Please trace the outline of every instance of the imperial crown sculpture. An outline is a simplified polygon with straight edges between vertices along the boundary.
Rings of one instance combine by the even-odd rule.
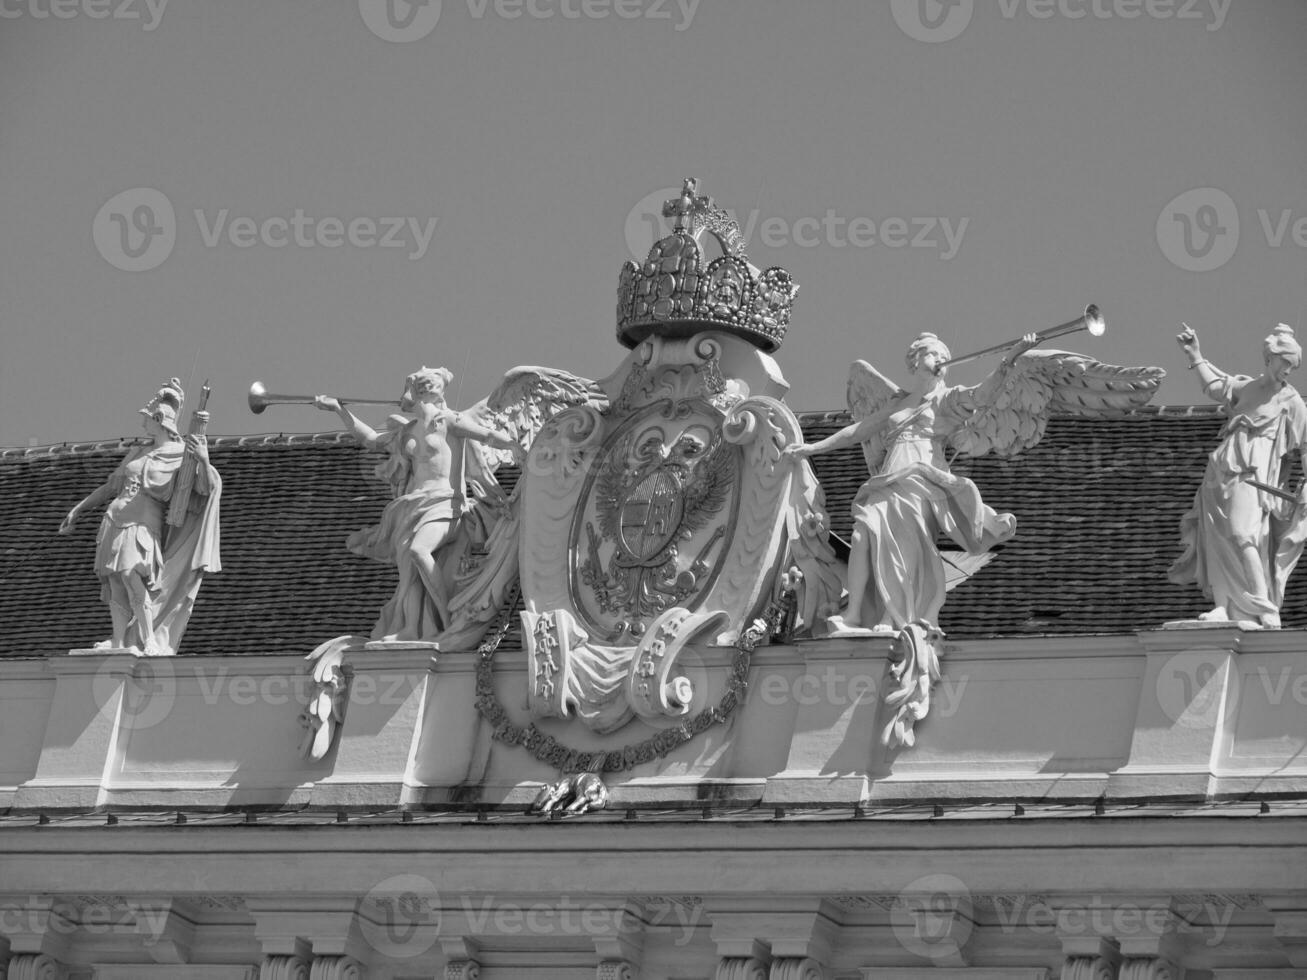
[[[762,272],[748,262],[740,229],[728,212],[714,207],[710,197],[695,195],[696,180],[686,178],[680,198],[664,203],[663,216],[676,219],[672,233],[654,244],[641,267],[629,261],[623,264],[618,285],[617,338],[631,349],[652,334],[667,337],[688,337],[707,330],[719,330],[737,335],[770,354],[783,343],[798,286],[786,269],[774,267]],[[724,253],[704,267],[700,243],[705,232],[713,234]]]

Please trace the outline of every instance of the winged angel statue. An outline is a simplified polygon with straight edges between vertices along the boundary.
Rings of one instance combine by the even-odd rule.
[[[939,676],[930,641],[941,636],[936,625],[948,584],[945,563],[935,543],[943,535],[973,556],[982,554],[1015,534],[1016,517],[986,506],[974,481],[950,472],[948,454],[1011,456],[1033,447],[1042,438],[1048,416],[1056,411],[1088,416],[1116,414],[1149,401],[1165,373],[1160,368],[1113,367],[1081,354],[1051,350],[1031,350],[1041,338],[1030,333],[1010,348],[997,369],[977,386],[946,386],[945,379],[951,352],[933,333],[923,333],[910,345],[906,358],[911,379],[903,389],[861,359],[852,364],[846,397],[854,422],[824,440],[791,448],[790,456],[801,458],[861,443],[870,475],[854,498],[846,612],[830,620],[833,635],[904,631],[905,660],[894,669],[903,687],[888,698],[900,710],[885,741],[912,744],[911,721],[926,714],[930,683]]]
[[[366,447],[387,452],[376,472],[395,492],[377,525],[352,533],[346,544],[355,554],[396,565],[398,572],[396,591],[382,610],[372,634],[373,644],[429,642],[446,649],[466,648],[478,642],[517,579],[518,497],[500,485],[495,473],[507,463],[521,462],[539,430],[557,413],[572,406],[607,407],[607,396],[596,383],[561,370],[523,365],[509,370],[494,392],[464,412],[447,407],[443,393],[453,375],[445,368],[423,368],[407,377],[399,406],[410,414],[391,415],[380,432],[358,419],[340,399],[317,395],[315,406],[338,414],[346,430]],[[319,691],[306,714],[306,750],[316,759],[325,754],[340,716],[337,694],[344,690],[339,670],[344,653],[359,641],[349,636],[327,641],[310,654]]]

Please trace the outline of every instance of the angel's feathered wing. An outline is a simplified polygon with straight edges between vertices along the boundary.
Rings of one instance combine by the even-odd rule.
[[[949,395],[950,406],[968,417],[949,437],[950,446],[962,454],[977,456],[990,452],[1003,456],[1014,455],[1032,447],[1042,439],[1048,417],[1056,412],[1085,417],[1108,417],[1125,413],[1150,401],[1166,372],[1156,367],[1124,367],[1102,363],[1085,355],[1065,351],[1035,350],[1022,354],[1006,372],[999,387],[986,404],[964,404],[977,388],[955,388]]]
[[[846,393],[847,406],[854,421],[859,422],[878,412],[895,399],[903,397],[905,392],[865,360],[855,360],[850,366],[850,373]],[[869,470],[874,473],[878,468],[885,449],[878,439],[862,443],[863,451]]]
[[[490,395],[463,413],[486,428],[506,430],[526,451],[546,423],[560,412],[568,408],[585,405],[602,410],[608,407],[607,395],[594,382],[557,369],[533,366],[517,366],[508,371],[499,385]],[[512,461],[512,452],[481,445],[479,455],[484,465],[491,472]]]

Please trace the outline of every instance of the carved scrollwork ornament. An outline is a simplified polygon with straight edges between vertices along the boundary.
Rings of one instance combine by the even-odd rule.
[[[48,954],[15,954],[9,960],[7,977],[11,980],[66,980],[67,968]]]
[[[763,639],[775,633],[780,625],[793,615],[795,600],[793,577],[785,577],[781,595],[770,602],[762,615],[739,633],[725,691],[719,702],[674,726],[664,729],[641,741],[612,750],[578,750],[568,746],[530,724],[522,727],[514,723],[494,693],[493,667],[495,654],[508,630],[517,596],[516,589],[510,594],[494,624],[478,648],[476,709],[491,727],[492,738],[508,745],[519,745],[563,774],[581,773],[620,772],[664,756],[715,725],[724,724],[740,706],[747,692],[747,680],[752,653]]]
[[[915,745],[915,723],[925,718],[929,711],[931,694],[935,685],[941,679],[940,664],[944,633],[930,623],[918,621],[904,627],[895,635],[890,654],[895,661],[891,667],[891,673],[898,686],[885,695],[885,704],[893,713],[882,734],[882,743],[891,748]]]
[[[480,972],[480,965],[476,960],[468,959],[462,959],[447,963],[444,974],[446,980],[479,980]]]
[[[364,976],[363,968],[359,962],[347,956],[317,956],[313,961],[310,971],[310,980],[363,980]]]
[[[1168,960],[1158,957],[1132,957],[1125,960],[1122,965],[1119,975],[1119,980],[1178,980],[1181,974],[1176,966]]]
[[[768,972],[767,965],[760,959],[753,957],[724,957],[719,961],[714,980],[768,980]]]
[[[335,733],[342,721],[348,692],[349,679],[342,665],[345,648],[338,640],[331,640],[321,645],[305,658],[313,661],[312,676],[314,687],[304,711],[298,720],[305,731],[299,750],[300,756],[316,760],[324,758],[333,744]]]
[[[1110,959],[1100,956],[1069,956],[1064,962],[1061,974],[1061,980],[1116,980],[1117,976],[1114,963]]]
[[[295,955],[276,954],[266,955],[260,969],[259,980],[310,980],[310,967],[308,961]]]
[[[606,960],[599,963],[596,970],[596,980],[638,980],[638,971],[630,962],[623,960]]]
[[[825,980],[825,974],[820,964],[810,957],[784,957],[774,959],[771,964],[768,980]]]

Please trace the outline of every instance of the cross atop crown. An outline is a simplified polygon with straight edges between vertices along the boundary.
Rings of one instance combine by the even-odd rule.
[[[676,199],[670,199],[664,203],[662,213],[664,217],[675,218],[674,231],[678,232],[693,231],[692,217],[696,214],[703,214],[713,210],[713,202],[709,196],[695,196],[698,181],[694,178],[685,178],[681,195]]]

